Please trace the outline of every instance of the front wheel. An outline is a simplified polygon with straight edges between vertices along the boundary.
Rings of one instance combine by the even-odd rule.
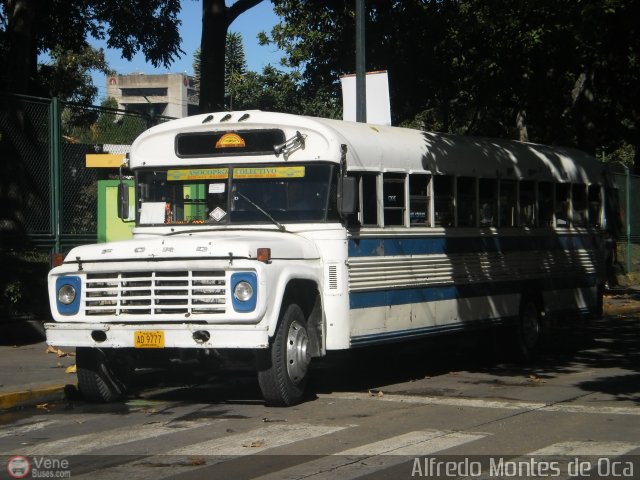
[[[124,357],[119,359],[109,358],[105,352],[97,348],[78,347],[76,351],[76,356],[78,387],[84,399],[93,402],[112,402],[123,399],[127,392],[127,385],[133,374],[133,369]]]
[[[299,402],[303,396],[310,361],[309,340],[305,317],[300,307],[296,304],[290,304],[283,309],[275,336],[269,348],[265,350],[259,350],[256,355],[257,359],[258,380],[264,398],[267,404],[273,406],[290,406]]]

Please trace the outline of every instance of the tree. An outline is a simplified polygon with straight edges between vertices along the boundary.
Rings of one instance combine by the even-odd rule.
[[[202,35],[200,49],[201,54],[200,61],[200,97],[199,108],[202,113],[224,109],[225,83],[225,49],[228,27],[241,14],[260,3],[263,0],[239,0],[227,7],[224,0],[202,0],[203,6]]]
[[[38,75],[37,60],[39,54],[58,51],[79,54],[89,47],[87,38],[106,39],[108,47],[119,49],[125,59],[129,60],[140,50],[154,66],[164,65],[168,67],[176,56],[181,54],[178,27],[180,23],[177,17],[180,7],[180,0],[87,0],[80,2],[68,0],[3,0],[0,4],[0,19],[4,28],[0,34],[0,43],[4,46],[2,62],[8,67],[2,76],[2,90],[18,93],[42,93],[42,82]]]
[[[590,0],[552,4],[531,2],[524,4],[507,0],[488,2],[480,0],[410,0],[399,2],[372,0],[367,3],[367,70],[385,69],[389,72],[393,122],[451,132],[512,138],[544,143],[571,145],[593,152],[602,145],[609,152],[620,149],[629,157],[627,145],[631,144],[638,164],[640,100],[633,87],[640,79],[639,2],[623,2],[608,0]],[[304,88],[329,90],[335,97],[339,97],[338,79],[341,74],[353,72],[355,67],[354,6],[352,2],[309,0],[274,0],[275,9],[282,20],[264,40],[273,42],[285,51],[287,66],[301,69]]]
[[[97,89],[93,84],[90,73],[91,70],[99,71],[107,75],[116,74],[108,66],[102,49],[95,49],[89,46],[84,46],[79,52],[75,52],[56,47],[51,50],[50,55],[52,62],[45,64],[38,65],[38,76],[41,84],[48,89],[48,96],[56,96],[62,100],[87,105],[91,105],[97,93]]]

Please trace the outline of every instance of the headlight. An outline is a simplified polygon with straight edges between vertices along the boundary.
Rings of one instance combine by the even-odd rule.
[[[254,293],[253,288],[247,281],[241,281],[236,284],[234,291],[234,297],[240,301],[244,302],[248,301],[252,298]]]
[[[76,296],[76,291],[74,287],[68,284],[64,284],[58,291],[58,299],[62,304],[66,305],[70,305],[75,300]]]
[[[236,272],[231,275],[230,282],[231,288],[233,288],[232,302],[233,308],[236,312],[243,313],[253,312],[256,307],[258,295],[258,287],[257,276],[255,272]]]

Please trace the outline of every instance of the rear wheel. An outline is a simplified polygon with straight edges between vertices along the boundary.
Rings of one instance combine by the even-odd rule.
[[[310,361],[309,340],[305,317],[300,307],[296,304],[289,304],[283,310],[275,336],[269,349],[257,351],[257,365],[259,385],[266,403],[273,406],[288,406],[296,404],[302,399],[307,378],[307,373]]]
[[[99,348],[78,347],[76,351],[76,356],[78,387],[84,399],[93,402],[113,402],[121,399],[126,395],[128,382],[133,374],[133,368],[126,363],[126,358],[117,359],[111,358]]]
[[[516,353],[519,359],[527,361],[532,359],[539,349],[542,338],[542,325],[540,309],[534,300],[529,297],[524,297],[521,302],[520,313],[514,332],[515,333]]]

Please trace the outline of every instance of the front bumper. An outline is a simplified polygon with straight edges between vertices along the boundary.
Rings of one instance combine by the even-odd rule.
[[[251,326],[196,324],[183,323],[177,324],[116,324],[94,323],[45,323],[47,344],[62,347],[130,348],[134,348],[134,331],[164,331],[164,348],[208,348],[221,349],[228,348],[241,349],[268,348],[269,340],[266,328]],[[194,340],[195,331],[207,331],[211,337],[205,342]],[[104,332],[106,340],[98,342],[92,338],[92,332]]]

